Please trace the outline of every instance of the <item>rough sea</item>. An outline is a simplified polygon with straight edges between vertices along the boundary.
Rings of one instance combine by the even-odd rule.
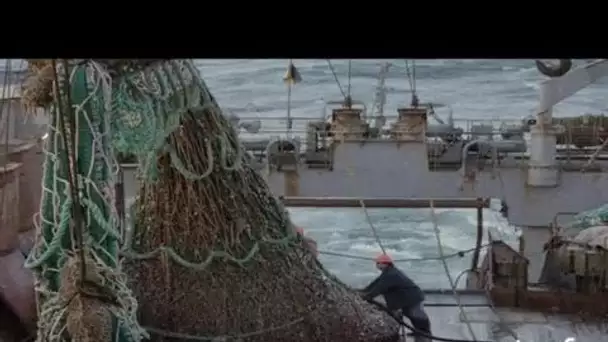
[[[452,108],[455,119],[504,119],[517,120],[532,114],[538,103],[538,82],[544,77],[535,69],[534,60],[415,60],[416,90],[421,102],[446,103]],[[266,59],[262,60],[198,60],[197,64],[205,81],[222,107],[246,120],[256,118],[285,118],[287,109],[287,89],[282,80],[289,60]],[[316,239],[322,251],[369,257],[375,257],[381,250],[361,209],[301,209],[291,208],[291,213],[295,223],[304,227],[308,235]],[[403,209],[389,210],[369,209],[371,219],[387,252],[395,259],[424,259],[438,256],[437,242],[429,210]],[[411,97],[405,60],[351,60],[351,93],[353,98],[371,106],[381,65],[389,61],[392,65],[386,77],[387,101],[384,112],[388,115],[396,113],[396,108],[409,103]],[[326,59],[313,60],[293,60],[302,77],[302,81],[293,87],[291,103],[292,116],[318,119],[323,112],[324,102],[343,99],[340,91]],[[436,210],[444,253],[451,254],[472,248],[475,242],[476,220],[474,210]],[[599,114],[606,110],[605,96],[608,92],[608,82],[604,81],[585,89],[555,108],[554,116],[576,116],[586,113]],[[321,254],[320,260],[344,281],[355,286],[363,286],[378,274],[373,262]],[[421,260],[400,261],[397,265],[424,288],[450,288],[449,283],[440,260]],[[484,215],[484,228],[512,243],[516,241],[517,228],[512,227],[493,210],[485,210]],[[348,60],[330,60],[342,87],[346,92],[348,81]],[[471,252],[465,256],[448,259],[448,266],[453,277],[470,266]],[[447,112],[438,111],[445,121]],[[262,120],[262,134],[266,126]],[[464,280],[458,286],[464,286]]]

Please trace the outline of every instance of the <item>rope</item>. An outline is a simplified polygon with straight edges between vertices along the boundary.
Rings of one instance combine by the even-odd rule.
[[[502,319],[499,314],[491,299],[491,295],[490,295],[488,287],[484,285],[484,289],[488,305],[491,311],[495,314],[499,321],[498,323],[501,328],[505,330],[513,337],[515,341],[519,341],[518,337],[514,330],[509,327]],[[458,285],[463,276],[468,273],[473,272],[470,270],[462,270],[457,276],[455,280],[455,284]]]
[[[433,340],[439,341],[450,342],[493,342],[491,341],[477,341],[447,338],[430,335],[424,332],[418,330],[412,326],[406,323],[399,317],[395,316],[394,312],[390,311],[386,306],[372,299],[373,300],[367,301],[371,304],[377,307],[381,310],[385,312],[392,318],[402,327],[409,329],[411,331]],[[320,269],[327,277],[327,279],[339,285],[349,289],[354,290],[348,285],[344,283],[334,275],[325,269],[325,267],[317,260],[316,262]]]
[[[347,97],[347,94],[345,93],[343,89],[336,73],[330,60],[328,59],[326,60],[331,71],[335,81],[344,99],[348,98]]]
[[[452,291],[457,302],[460,313],[468,327],[472,337],[475,338],[475,336],[471,331],[471,322],[467,318],[462,304],[459,299],[459,296],[456,290],[459,283],[463,276],[471,270],[463,270],[458,274],[454,280],[450,282]],[[440,255],[438,257],[417,259],[396,259],[395,262],[408,261],[438,260],[442,261],[447,272],[448,278],[451,279],[451,276],[445,260],[455,256],[459,256],[463,253],[474,251],[477,248],[472,248],[467,250],[451,254],[444,254],[441,246],[439,250]],[[499,325],[517,341],[518,337],[514,330],[509,327],[502,319],[492,301],[487,287],[484,287],[486,297],[489,307],[499,320]],[[418,331],[398,318],[398,323],[407,328],[428,338],[439,341],[462,342],[488,342],[490,341],[463,340],[453,339],[427,335]],[[355,259],[368,260],[373,260],[373,258],[325,251],[320,251],[320,254],[324,254]],[[369,223],[378,244],[382,249],[382,243],[378,236],[376,229],[372,223],[363,202],[362,207],[365,213]],[[349,287],[323,268],[322,269],[329,279],[344,286]],[[433,216],[433,221],[436,236],[438,237],[438,227],[434,210],[431,202],[431,212]],[[372,300],[372,304],[388,310],[384,306]],[[482,248],[488,247],[491,243],[482,246]],[[442,246],[440,238],[437,245]],[[393,317],[392,312],[386,311]]]
[[[363,200],[359,200],[360,205],[366,217],[366,219],[369,225],[372,230],[374,237],[377,243],[381,249],[383,254],[386,254],[386,250],[382,244],[378,234],[377,233],[376,229],[372,222],[366,207]]]
[[[36,247],[27,259],[26,266],[34,269],[38,284],[35,291],[40,295],[39,334],[50,341],[60,340],[70,314],[72,298],[66,298],[61,291],[70,284],[58,276],[72,257],[70,251],[78,249],[80,270],[77,274],[81,285],[77,292],[85,299],[82,287],[84,276],[90,274],[83,253],[87,250],[87,259],[92,259],[91,267],[104,279],[104,289],[109,290],[119,303],[107,308],[118,321],[118,331],[126,341],[137,341],[148,335],[136,323],[137,303],[126,285],[126,279],[117,268],[116,243],[122,235],[119,229],[117,213],[113,207],[113,185],[118,167],[106,141],[127,142],[123,150],[149,153],[149,148],[161,148],[168,131],[177,127],[175,116],[165,119],[165,112],[158,111],[149,115],[144,115],[144,120],[157,120],[147,128],[157,128],[138,137],[130,132],[142,133],[135,127],[124,128],[124,108],[133,108],[134,101],[127,96],[127,90],[132,91],[134,82],[142,95],[152,82],[137,83],[142,79],[132,78],[116,85],[114,95],[111,78],[103,67],[92,61],[76,66],[69,74],[64,62],[63,73],[56,73],[57,84],[72,83],[72,89],[55,88],[56,98],[80,92],[82,99],[67,98],[68,108],[62,108],[60,100],[55,106],[54,117],[50,126],[50,138],[44,150],[46,156],[39,232],[43,233]],[[218,143],[223,151],[219,166],[232,170],[239,168],[239,154],[227,150],[226,141],[218,137],[210,143]],[[165,93],[179,89],[178,82],[166,74],[158,73],[157,84],[164,86]],[[71,216],[77,218],[81,209],[80,202],[85,215],[86,229],[76,222],[76,243],[65,238],[71,235]],[[174,109],[168,103],[153,103],[167,112]],[[155,107],[151,103],[142,109],[144,114]],[[184,104],[186,95],[171,103]],[[109,113],[118,113],[117,120],[111,119]],[[231,164],[227,160],[234,155],[237,161]],[[131,82],[129,88],[125,86],[125,82]],[[178,164],[174,156],[172,164]],[[100,188],[107,183],[108,188]]]
[[[67,111],[62,106],[62,100],[57,101],[57,112],[59,119],[60,129],[60,133],[63,138],[63,146],[68,157],[65,161],[65,170],[67,170],[68,183],[69,201],[74,205],[71,205],[72,213],[72,218],[74,222],[73,229],[71,236],[75,241],[76,249],[78,250],[80,262],[80,286],[83,286],[87,272],[86,268],[84,243],[85,236],[83,219],[81,213],[80,199],[76,187],[76,174],[77,172],[75,163],[77,159],[76,144],[77,137],[75,136],[76,128],[74,113],[71,105],[68,105]],[[64,67],[65,87],[63,90],[68,104],[72,103],[71,95],[69,71],[67,67],[67,61],[64,60]],[[52,67],[55,81],[59,79],[57,71],[56,60],[52,60]],[[55,97],[60,100],[60,90],[56,86],[55,93]],[[68,123],[65,122],[67,116]],[[67,125],[69,122],[69,129]]]
[[[454,297],[456,301],[461,314],[464,319],[470,334],[474,341],[477,341],[472,327],[467,317],[464,309],[462,306],[456,287],[457,285],[454,281],[450,273],[449,267],[444,257],[441,260],[446,275],[450,284]],[[441,243],[440,231],[439,230],[435,213],[433,200],[430,200],[429,202],[431,213],[431,217],[435,233],[437,244],[438,251],[440,255],[443,255],[443,247]]]
[[[389,310],[385,306],[378,302],[372,300],[369,302],[378,307],[388,313],[392,317],[401,325],[407,328],[414,333],[437,341],[454,342],[491,342],[489,341],[485,341],[463,340],[459,339],[445,338],[427,334],[425,332],[417,330],[416,328],[406,323],[400,318],[395,316],[394,313]],[[456,287],[457,286],[463,275],[467,273],[470,270],[464,270],[458,274],[455,280]],[[517,342],[519,340],[516,338]]]
[[[171,332],[155,328],[148,327],[144,327],[148,332],[166,337],[185,340],[200,341],[228,341],[231,339],[238,341],[241,339],[260,335],[288,328],[304,321],[304,317],[301,317],[285,324],[255,331],[247,333],[230,335],[212,336],[214,337],[209,336],[195,335]]]
[[[448,338],[435,336],[424,332],[419,330],[405,322],[399,317],[398,317],[392,312],[384,305],[374,300],[368,301],[375,306],[386,312],[390,316],[400,325],[408,329],[417,335],[428,338],[432,340],[446,342],[495,342],[493,341],[473,340]]]
[[[464,254],[470,253],[476,250],[475,246],[466,250],[462,250],[458,252],[447,254],[443,256],[439,256],[423,258],[408,258],[394,259],[394,263],[405,262],[414,262],[435,261],[439,261],[443,259],[450,259],[456,257],[464,257]],[[324,250],[319,250],[319,254],[332,256],[344,258],[348,259],[359,260],[374,261],[376,258],[361,255],[357,255],[335,252]],[[487,243],[481,246],[482,249],[488,248],[492,243]],[[535,256],[545,254],[541,251],[530,255],[531,256]],[[591,248],[594,246],[589,246],[587,247]],[[469,269],[464,271],[470,271]]]
[[[599,155],[603,150],[605,148],[608,146],[608,139],[605,139],[602,144],[602,145],[597,148],[595,152],[591,155],[587,163],[581,168],[581,172],[585,172],[587,168],[591,166],[595,161]]]
[[[505,331],[514,338],[515,341],[519,341],[519,338],[516,332],[506,324],[498,312],[491,298],[490,288],[489,288],[488,284],[484,284],[483,289],[489,305],[490,309],[498,319],[498,321],[499,327]]]
[[[243,257],[236,257],[226,251],[220,250],[211,250],[203,261],[199,262],[192,262],[187,260],[181,256],[170,246],[160,246],[151,251],[143,253],[136,252],[133,248],[133,236],[137,228],[135,221],[135,203],[129,209],[132,229],[126,230],[124,243],[120,253],[121,256],[136,260],[146,260],[165,256],[174,262],[181,266],[195,270],[205,270],[215,259],[223,259],[243,267],[253,260],[264,244],[272,244],[281,245],[285,247],[294,245],[299,240],[299,236],[294,229],[288,229],[285,237],[276,239],[268,237],[262,237],[259,241],[254,243],[251,248],[247,251]]]
[[[465,254],[470,253],[476,250],[476,246],[468,249],[453,253],[442,256],[431,257],[421,258],[410,258],[394,259],[394,262],[418,262],[434,260],[440,260],[443,258],[448,259],[456,257],[464,257]],[[329,255],[333,256],[346,258],[350,259],[367,260],[371,261],[375,260],[374,258],[365,256],[348,254],[328,251],[320,250],[319,254]],[[491,244],[485,244],[480,247],[485,248]]]
[[[440,255],[437,259],[442,261],[443,266],[449,281],[453,294],[455,298],[461,314],[464,318],[468,329],[473,339],[472,342],[487,342],[485,341],[478,341],[475,335],[471,324],[467,318],[456,289],[457,283],[452,278],[446,260],[448,256],[444,254],[443,247],[440,238],[440,234],[437,223],[433,203],[431,199],[430,204],[431,214],[437,242],[438,250]],[[368,222],[377,242],[384,254],[387,254],[383,246],[366,208],[363,200],[360,200],[360,204],[366,216]],[[392,317],[397,319],[398,322],[409,329],[434,340],[456,342],[469,341],[471,340],[458,340],[442,338],[425,334],[418,331],[401,320],[394,317],[391,312]]]
[[[499,327],[504,330],[513,337],[515,341],[519,341],[518,334],[505,323],[494,305],[492,300],[490,291],[489,284],[484,284],[483,288],[487,300],[489,304],[490,309],[498,319]],[[500,184],[500,192],[502,201],[506,201],[504,196],[505,192],[505,184],[500,168],[493,164],[493,171],[497,172]],[[498,215],[495,211],[491,211],[495,221],[500,222]],[[491,268],[493,263],[491,250],[490,249],[489,259],[490,257],[489,263]],[[504,235],[502,231],[499,231],[502,240],[504,240]],[[488,244],[492,244],[493,241],[489,241]],[[488,240],[491,240],[491,234],[490,236]],[[543,255],[543,252],[538,253]],[[487,272],[492,272],[491,269]]]

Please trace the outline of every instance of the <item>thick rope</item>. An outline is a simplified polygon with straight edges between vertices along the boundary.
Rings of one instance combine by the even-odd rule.
[[[381,241],[374,225],[368,212],[363,200],[360,200],[360,205],[366,217],[366,219],[373,233],[375,239],[377,243],[381,249],[383,254],[386,254],[386,251]]]
[[[110,133],[107,122],[110,118],[109,97],[111,93],[111,79],[105,70],[94,62],[88,62],[67,70],[67,62],[61,65],[58,72],[54,71],[55,104],[53,118],[50,123],[50,138],[43,150],[46,156],[41,205],[40,222],[37,226],[38,238],[35,247],[28,257],[26,266],[34,269],[36,277],[36,290],[39,300],[38,338],[45,341],[60,341],[64,339],[63,332],[68,330],[74,340],[82,339],[87,329],[100,329],[101,337],[112,333],[111,317],[117,318],[117,332],[121,332],[122,341],[137,341],[148,335],[136,323],[137,302],[126,285],[126,279],[119,269],[115,245],[121,239],[116,212],[113,208],[113,186],[118,167],[106,142]],[[71,315],[91,315],[97,313],[101,320],[97,327],[86,327],[74,322]],[[72,216],[78,217],[82,211],[86,228],[79,224],[80,233],[72,233]],[[108,297],[112,298],[112,305],[102,304],[98,299]],[[97,290],[105,292],[105,296],[95,295]],[[92,288],[85,284],[90,281],[96,285]],[[69,85],[67,90],[61,88],[62,83]],[[94,282],[90,278],[91,274],[96,274]],[[78,264],[78,271],[70,265]]]
[[[171,332],[159,329],[149,327],[145,327],[146,330],[152,333],[165,337],[183,339],[181,340],[202,341],[231,341],[229,340],[239,341],[245,338],[251,337],[289,328],[297,324],[304,322],[305,318],[301,317],[285,324],[271,327],[247,333],[230,335],[212,336],[195,335]]]
[[[468,330],[473,340],[478,341],[475,335],[471,324],[461,303],[459,295],[456,288],[457,284],[452,277],[448,266],[445,257],[441,259],[446,276],[448,279],[452,291],[460,312],[464,320]],[[440,255],[444,255],[443,246],[441,242],[440,231],[438,227],[437,219],[435,213],[433,200],[430,200],[429,203],[431,214],[432,223],[433,225],[436,238],[437,246]]]
[[[337,86],[344,99],[348,98],[347,97],[347,93],[345,93],[335,70],[330,60],[328,59],[327,58],[327,63],[333,76]]]
[[[440,256],[421,258],[407,258],[393,259],[394,263],[405,262],[419,262],[435,260],[448,259],[459,257],[463,257],[467,254],[473,252],[478,248],[473,247],[468,249],[445,255],[446,256]],[[318,250],[319,254],[340,257],[349,259],[373,261],[376,258],[371,257],[341,253],[323,250]],[[487,248],[490,244],[486,244],[481,246],[481,248]]]

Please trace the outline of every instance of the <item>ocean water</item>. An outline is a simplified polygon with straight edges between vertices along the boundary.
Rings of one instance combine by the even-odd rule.
[[[442,60],[416,60],[416,89],[421,102],[447,103],[452,109],[455,119],[479,119],[496,118],[517,120],[534,113],[538,100],[538,82],[544,78],[536,69],[533,60]],[[289,60],[264,59],[260,60],[197,60],[197,65],[205,81],[222,107],[242,118],[268,117],[285,118],[287,105],[287,89],[282,80]],[[308,209],[292,208],[290,212],[295,223],[304,227],[307,235],[317,239],[321,251],[373,257],[381,251],[363,212],[358,209]],[[370,209],[369,214],[381,240],[388,253],[395,259],[421,259],[438,256],[437,242],[429,210],[402,209],[392,210]],[[351,60],[351,96],[371,106],[381,64],[388,62],[393,63],[386,77],[387,96],[385,114],[395,113],[396,108],[410,102],[410,92],[405,60]],[[293,60],[302,77],[302,82],[293,87],[291,105],[292,117],[320,118],[325,101],[341,100],[342,95],[326,60]],[[447,254],[474,247],[476,229],[475,211],[471,210],[436,210],[443,250]],[[554,116],[571,116],[587,113],[598,114],[606,110],[605,95],[608,91],[608,80],[585,89],[556,107]],[[363,286],[379,274],[371,261],[322,254],[319,259],[333,272],[346,282],[355,286]],[[442,264],[436,260],[399,261],[397,264],[424,288],[449,288],[449,282]],[[484,228],[496,235],[498,234],[511,243],[516,241],[517,228],[511,227],[493,209],[484,212]],[[470,266],[471,253],[461,257],[448,259],[448,266],[453,277]],[[333,67],[344,90],[348,83],[348,60],[331,60]],[[445,114],[438,110],[438,114],[445,118]]]

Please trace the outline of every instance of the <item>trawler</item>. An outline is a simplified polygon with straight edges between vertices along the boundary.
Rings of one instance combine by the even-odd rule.
[[[411,105],[397,109],[397,115],[384,115],[384,78],[390,65],[381,66],[374,104],[368,109],[363,102],[354,100],[347,94],[343,100],[328,102],[324,112],[317,120],[291,117],[289,107],[282,135],[274,118],[259,118],[257,122],[239,122],[235,118],[235,125],[249,133],[244,143],[275,194],[282,197],[286,205],[297,207],[375,207],[379,208],[428,207],[432,201],[435,207],[476,208],[479,212],[477,247],[467,279],[470,301],[473,292],[482,290],[495,304],[553,313],[578,313],[589,310],[596,315],[605,315],[607,307],[595,304],[605,287],[605,270],[600,266],[606,255],[603,249],[560,242],[547,245],[541,243],[559,236],[559,218],[598,207],[606,202],[608,180],[603,176],[608,156],[604,152],[606,134],[602,117],[583,117],[578,120],[552,118],[553,107],[608,73],[608,61],[597,60],[572,69],[571,60],[562,61],[553,69],[537,60],[538,70],[549,78],[541,83],[537,115],[513,122],[501,120],[454,120],[450,114],[446,123],[435,113],[441,105],[421,102],[412,88]],[[502,213],[510,223],[524,229],[518,248],[490,239],[490,250],[479,264],[480,248],[483,240],[482,208],[488,207],[490,198],[500,199]],[[543,285],[527,286],[541,279],[543,247],[562,248],[544,265],[556,263],[575,281],[570,285],[577,292],[566,297]],[[297,82],[301,76],[291,63],[284,79]],[[486,318],[492,314],[477,312]],[[256,131],[260,138],[250,137]],[[540,322],[549,322],[547,315]],[[288,98],[292,90],[288,83]],[[540,338],[532,333],[530,339]]]
[[[383,113],[386,97],[384,82],[390,64],[384,64],[380,69],[374,101],[370,108],[348,94],[341,100],[327,102],[319,119],[292,117],[288,99],[287,117],[281,118],[260,117],[250,122],[231,116],[251,160],[265,177],[270,188],[289,207],[429,208],[474,208],[478,211],[476,249],[466,278],[466,289],[455,292],[428,288],[430,313],[439,328],[437,336],[463,336],[473,340],[512,339],[516,337],[522,341],[554,340],[601,341],[600,333],[563,326],[573,318],[554,315],[560,313],[602,316],[608,313],[608,307],[596,304],[604,301],[606,282],[605,247],[572,241],[572,237],[561,237],[560,222],[577,214],[603,205],[608,195],[608,180],[604,175],[608,160],[604,150],[608,141],[604,117],[585,115],[577,118],[553,118],[553,107],[608,74],[608,60],[595,60],[574,68],[571,60],[561,60],[555,65],[536,60],[537,70],[549,78],[540,83],[540,102],[535,115],[516,120],[456,120],[451,113],[445,122],[436,112],[449,105],[421,102],[413,88],[410,106],[399,107],[395,116]],[[511,224],[523,229],[519,244],[513,246],[484,235],[483,213],[490,205],[490,199],[499,199],[501,213]],[[297,68],[290,62],[285,78],[289,100],[292,85],[302,79]],[[571,279],[568,289],[558,288],[562,278]],[[125,185],[133,184],[132,174],[126,171]],[[490,243],[487,252],[482,252],[484,241]],[[491,333],[497,326],[502,333]],[[135,165],[123,165],[127,171]],[[508,308],[495,310],[494,305]],[[561,291],[572,291],[567,297]],[[546,325],[554,326],[547,333]]]
[[[413,91],[411,105],[397,109],[397,115],[384,115],[384,77],[390,65],[381,67],[375,101],[371,108],[347,95],[342,101],[329,101],[323,115],[316,120],[292,117],[289,103],[284,129],[279,129],[275,118],[262,118],[253,122],[243,122],[237,117],[232,118],[235,126],[246,131],[241,137],[251,160],[265,177],[270,188],[289,207],[442,208],[475,208],[478,214],[477,246],[466,281],[466,290],[432,289],[428,291],[427,305],[435,324],[434,334],[441,337],[474,340],[548,340],[543,326],[552,325],[555,340],[601,341],[601,333],[568,326],[569,319],[553,314],[586,312],[596,316],[604,315],[608,309],[602,305],[606,285],[605,250],[561,238],[558,218],[598,207],[606,202],[608,180],[602,177],[608,156],[602,153],[607,141],[601,120],[559,121],[552,117],[552,108],[563,100],[608,74],[608,60],[597,60],[576,68],[566,59],[556,69],[538,61],[538,70],[550,78],[541,83],[540,104],[536,116],[513,122],[493,120],[442,120],[435,112],[443,105],[421,102]],[[2,300],[4,311],[11,311],[23,324],[32,325],[33,285],[26,270],[19,266],[28,250],[27,234],[32,235],[30,223],[41,191],[31,184],[39,184],[39,148],[43,135],[42,124],[17,122],[21,109],[18,104],[19,95],[14,91],[2,100],[15,107],[4,125],[36,133],[20,139],[20,133],[10,129],[5,134],[9,153],[2,170],[2,193],[13,197],[3,203],[2,226],[14,228],[4,230],[1,241],[6,243],[0,265],[12,271],[0,273],[3,284]],[[484,235],[483,216],[492,198],[501,200],[501,213],[513,224],[523,229],[519,245],[514,247]],[[545,284],[535,284],[541,273],[543,248],[556,251],[559,267],[576,278],[576,286],[567,297]],[[136,194],[135,165],[124,163],[124,196],[127,205]],[[285,78],[289,83],[287,91],[291,98],[291,83],[299,81],[300,74],[291,63]],[[15,249],[21,235],[21,251]],[[487,252],[482,250],[488,240]]]

